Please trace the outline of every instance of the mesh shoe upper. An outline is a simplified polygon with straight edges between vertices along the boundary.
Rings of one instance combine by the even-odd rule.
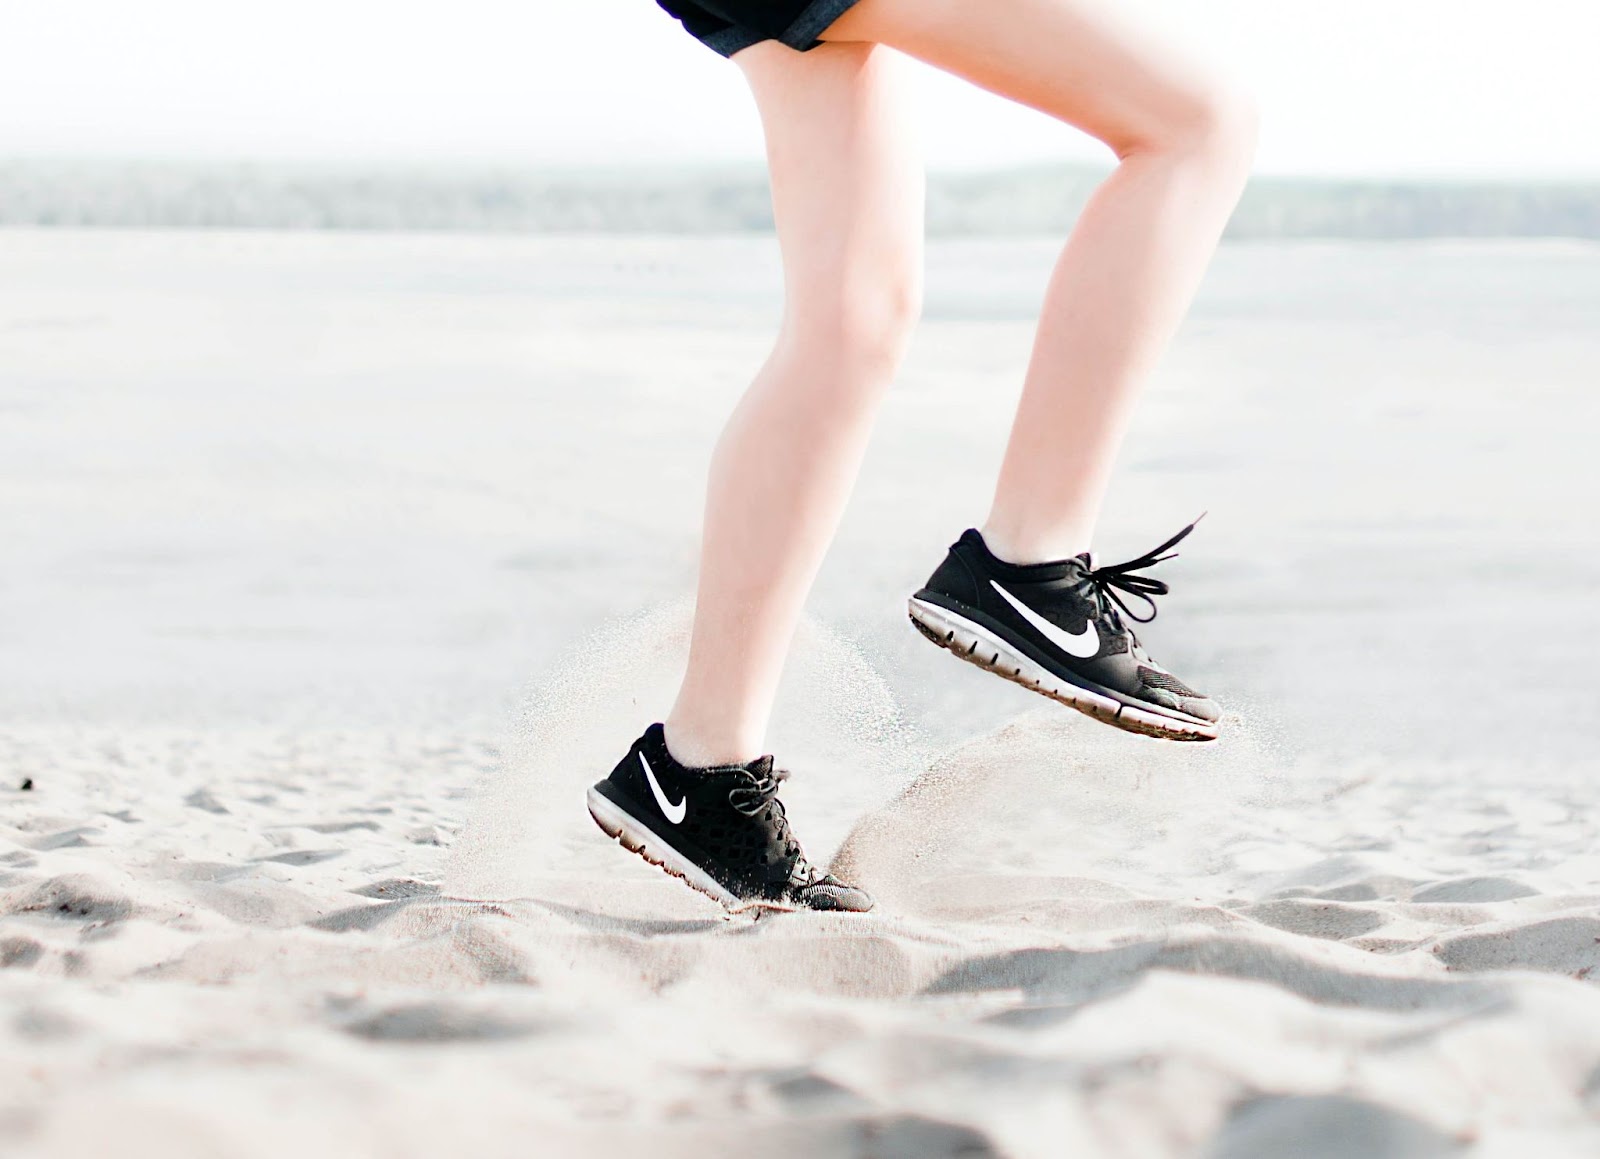
[[[1153,596],[1167,593],[1166,584],[1137,573],[1138,569],[1170,557],[1158,555],[1189,530],[1139,560],[1098,569],[1089,553],[1041,564],[1015,565],[994,557],[976,528],[963,534],[917,596],[952,608],[996,631],[1052,670],[1134,701],[1155,705],[1211,722],[1220,715],[1213,702],[1166,671],[1146,653],[1128,622],[1154,618]],[[1117,589],[1149,604],[1152,615],[1140,618],[1130,611]]]
[[[774,768],[771,755],[746,764],[687,770],[667,751],[662,724],[653,724],[597,789],[738,897],[786,902],[818,909],[867,910],[872,904],[868,895],[829,876],[810,864],[790,827],[777,791],[785,774]]]

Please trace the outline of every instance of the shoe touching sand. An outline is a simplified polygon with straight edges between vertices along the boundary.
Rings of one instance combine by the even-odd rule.
[[[1193,531],[1193,523],[1157,548],[1126,563],[1097,568],[1088,552],[1065,560],[1017,566],[995,558],[976,529],[966,530],[924,587],[908,602],[911,621],[928,639],[961,658],[1124,730],[1174,740],[1203,741],[1216,739],[1219,710],[1212,700],[1186,685],[1147,656],[1126,620],[1143,623],[1155,618],[1154,596],[1167,594],[1166,583],[1137,573],[1173,556],[1164,553]],[[1149,606],[1148,616],[1135,615],[1116,592],[1120,589]]]
[[[733,910],[751,907],[856,911],[871,910],[871,896],[830,876],[810,864],[792,833],[776,790],[785,774],[774,769],[771,755],[740,765],[686,769],[666,749],[663,726],[656,722],[638,739],[612,773],[588,790],[588,807],[598,826],[624,846]]]

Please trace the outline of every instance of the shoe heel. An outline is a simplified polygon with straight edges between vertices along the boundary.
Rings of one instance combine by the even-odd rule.
[[[706,895],[731,910],[742,906],[742,900],[721,885],[717,881],[606,796],[592,788],[588,791],[587,802],[590,815],[600,829],[626,849]]]

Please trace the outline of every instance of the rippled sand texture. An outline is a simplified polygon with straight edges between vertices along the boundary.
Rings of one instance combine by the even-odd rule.
[[[772,734],[800,835],[881,899],[874,914],[730,917],[601,837],[581,793],[665,707],[684,652],[701,459],[771,324],[773,259],[767,243],[7,233],[0,242],[0,498],[0,1151],[27,1157],[742,1155],[1227,1157],[1571,1156],[1600,1154],[1600,768],[1594,758],[1592,466],[1595,250],[1262,247],[1229,250],[1141,418],[1108,521],[1108,557],[1137,553],[1208,505],[1214,511],[1168,574],[1176,589],[1149,635],[1154,653],[1235,707],[1224,742],[1199,749],[1123,736],[932,650],[904,621],[903,597],[985,502],[1048,245],[936,246],[931,314],[799,639]]]
[[[1600,961],[1595,790],[1576,784],[1465,790],[1441,768],[1298,772],[1290,787],[1244,739],[1223,744],[1198,767],[1044,708],[944,756],[848,839],[842,861],[882,899],[875,915],[724,919],[712,905],[598,839],[575,804],[530,847],[478,834],[467,789],[505,755],[477,738],[440,734],[25,734],[7,743],[6,766],[51,769],[52,791],[7,806],[0,942],[5,1130],[40,1154],[260,1154],[605,1153],[621,1145],[677,1154],[1351,1155],[1577,1154],[1600,1141],[1591,1118],[1600,1085],[1600,995],[1586,978]],[[489,900],[455,887],[488,860],[510,890]],[[473,865],[449,871],[448,848],[469,842]]]

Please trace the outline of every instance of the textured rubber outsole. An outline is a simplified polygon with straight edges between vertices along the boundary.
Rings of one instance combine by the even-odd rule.
[[[1181,718],[1141,709],[1064,681],[1012,647],[988,629],[945,607],[912,597],[908,606],[910,621],[924,637],[959,658],[1106,723],[1129,732],[1169,740],[1201,742],[1217,740],[1217,725],[1194,718]]]
[[[590,788],[587,795],[588,809],[597,826],[609,837],[618,841],[621,846],[716,901],[731,913],[757,911],[791,912],[797,907],[773,901],[742,899],[716,882],[709,874],[681,855],[652,831],[594,788]]]

